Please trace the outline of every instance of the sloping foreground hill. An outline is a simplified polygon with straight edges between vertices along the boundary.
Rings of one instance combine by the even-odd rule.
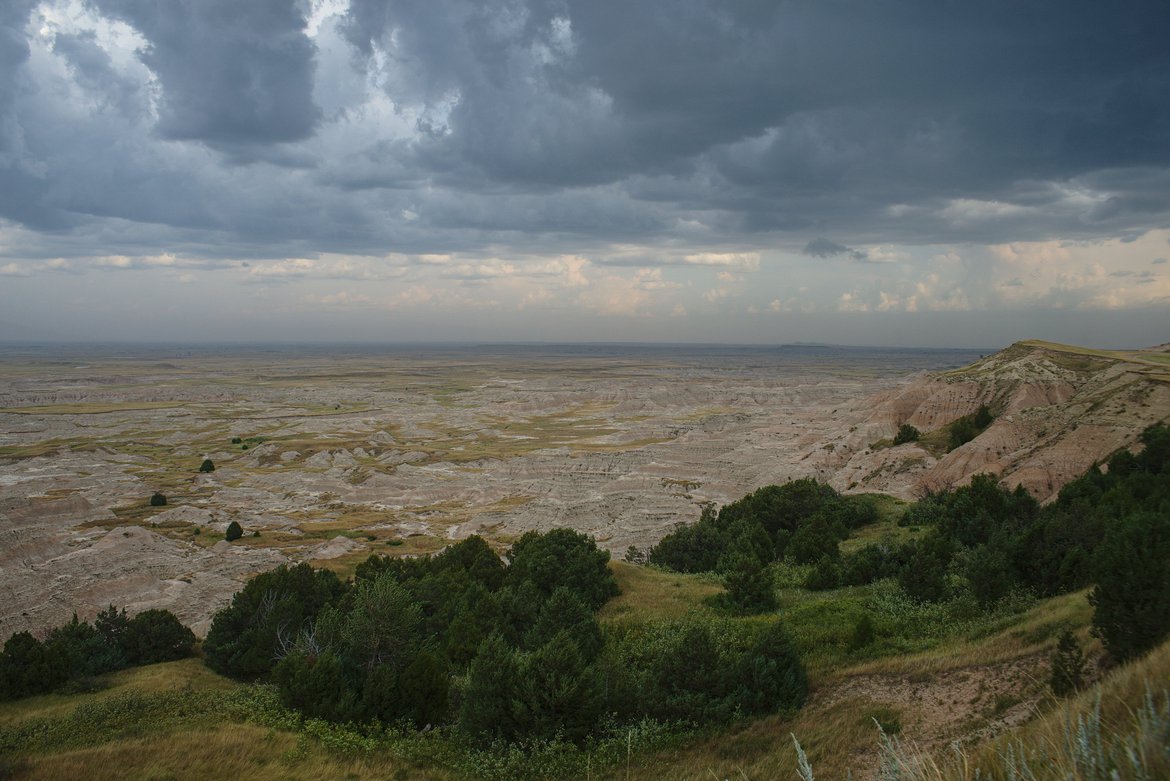
[[[1138,350],[1097,350],[1039,341],[1022,341],[964,368],[922,378],[905,387],[868,400],[869,414],[826,446],[819,459],[820,477],[840,490],[879,491],[905,498],[965,483],[976,473],[993,473],[1008,487],[1022,485],[1041,501],[1054,497],[1061,487],[1119,448],[1131,446],[1145,427],[1170,417],[1170,345]],[[967,443],[949,450],[948,428],[961,418],[974,415],[984,404],[994,417],[992,424]],[[920,440],[892,446],[894,435],[904,423],[920,431]]]
[[[1082,694],[1058,705],[1046,692],[1047,657],[1056,628],[1076,626],[1094,660],[1100,651],[1087,636],[1088,609],[1082,592],[1045,601],[1008,622],[993,622],[975,635],[960,631],[928,651],[838,666],[813,661],[814,697],[798,714],[771,716],[664,742],[634,731],[632,756],[600,757],[582,772],[561,776],[606,779],[798,779],[798,756],[791,736],[797,736],[819,779],[876,778],[883,758],[888,759],[875,720],[901,745],[897,748],[905,781],[976,778],[1009,778],[1006,756],[1029,756],[1037,779],[1106,779],[1073,764],[1078,741],[1091,751],[1123,757],[1126,740],[1148,753],[1148,778],[1166,778],[1170,768],[1170,642],[1129,665],[1112,670]],[[267,687],[235,683],[210,672],[197,658],[111,673],[95,691],[48,695],[0,705],[0,778],[25,779],[308,779],[416,779],[517,778],[516,768],[500,767],[454,749],[439,732],[369,736],[320,722],[306,722],[283,710]],[[626,595],[611,607],[608,621],[646,618],[685,605],[701,605],[701,594],[716,587],[695,577],[615,565]],[[793,626],[823,624],[834,603],[825,603],[802,619],[791,615]],[[557,759],[540,755],[520,758],[531,764],[525,777],[544,778],[536,764]],[[950,742],[960,736],[965,748],[956,756]],[[1096,731],[1092,714],[1100,708]],[[1150,697],[1153,719],[1144,706]]]

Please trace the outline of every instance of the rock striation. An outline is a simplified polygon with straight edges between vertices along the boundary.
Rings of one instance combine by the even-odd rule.
[[[1023,486],[1042,501],[1054,498],[1062,486],[1120,448],[1133,446],[1143,429],[1170,416],[1170,351],[1162,347],[1131,351],[1100,351],[1036,341],[1021,342],[964,368],[918,378],[907,386],[882,393],[868,401],[873,411],[855,424],[852,435],[830,439],[831,455],[819,459],[832,473],[827,480],[840,490],[884,492],[905,498],[966,483],[976,473],[992,473],[1007,487]],[[947,453],[916,442],[886,448],[902,423],[917,427],[927,439],[958,419],[986,404],[996,416],[992,424],[974,439]]]

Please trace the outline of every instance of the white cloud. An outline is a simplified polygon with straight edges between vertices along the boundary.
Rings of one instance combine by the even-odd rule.
[[[961,225],[1026,216],[1029,212],[1029,208],[1006,202],[962,198],[951,200],[940,212],[940,216],[947,221],[955,225]]]
[[[861,300],[856,293],[845,292],[838,298],[837,309],[841,312],[868,312],[869,308],[868,304]]]
[[[363,306],[371,303],[371,298],[367,295],[359,293],[355,294],[344,290],[333,294],[321,295],[310,294],[304,297],[305,301],[311,304],[317,304],[327,306],[350,307],[359,306]]]
[[[719,288],[714,288],[707,291],[703,294],[704,299],[710,303],[715,303],[723,299],[728,297],[730,291],[726,288],[721,287]]]
[[[906,251],[889,246],[875,246],[867,249],[856,257],[859,262],[880,264],[902,262],[909,260],[910,256]]]
[[[688,265],[730,268],[745,272],[754,272],[760,269],[760,252],[730,253],[703,252],[683,256],[683,262]]]

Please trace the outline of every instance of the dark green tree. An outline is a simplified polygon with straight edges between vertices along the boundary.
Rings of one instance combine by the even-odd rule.
[[[149,502],[150,506],[158,507],[159,506],[167,506],[167,500],[166,496],[159,492],[154,492],[150,498]]]
[[[241,525],[236,521],[234,520],[229,523],[225,533],[225,540],[231,542],[241,538],[243,535],[243,530]]]
[[[866,612],[859,618],[855,624],[849,640],[849,649],[853,651],[860,650],[869,646],[876,640],[876,630],[871,616]]]
[[[649,563],[676,571],[687,573],[714,571],[727,541],[725,535],[715,524],[713,512],[705,511],[698,522],[688,526],[681,523],[675,526],[674,530],[648,551]]]
[[[948,425],[949,443],[949,449],[954,449],[974,439],[993,422],[993,417],[987,405],[981,405],[976,412],[957,419]]]
[[[833,557],[826,555],[821,558],[807,576],[804,584],[805,588],[815,591],[833,589],[841,585],[842,575],[841,567],[838,561]]]
[[[399,690],[404,709],[404,716],[417,728],[440,724],[446,719],[449,705],[449,691],[450,679],[445,666],[437,655],[425,650],[416,655],[399,676]]]
[[[1097,586],[1089,596],[1094,607],[1093,630],[1115,660],[1124,661],[1148,651],[1170,634],[1170,513],[1139,512],[1112,525],[1096,555]]]
[[[202,462],[200,466],[198,471],[202,473],[209,473],[215,471],[215,466],[212,460],[206,457]]]
[[[79,621],[75,613],[70,622],[50,631],[44,645],[65,657],[70,677],[90,677],[125,667],[127,661],[120,642],[108,642],[102,633],[86,622]]]
[[[736,678],[738,682],[734,698],[747,713],[769,713],[799,709],[807,699],[808,689],[807,674],[789,635],[780,621],[774,621],[763,630],[747,653],[739,656]]]
[[[361,702],[361,716],[363,720],[375,719],[386,724],[392,724],[405,720],[408,708],[401,686],[405,672],[391,665],[386,664],[363,670],[353,670],[355,679],[363,677]]]
[[[679,625],[654,645],[645,679],[641,710],[651,717],[667,721],[681,721],[697,724],[726,721],[737,706],[728,699],[728,681],[731,673],[708,626],[704,624]]]
[[[1060,636],[1057,647],[1051,658],[1051,668],[1050,685],[1054,694],[1059,697],[1066,697],[1083,688],[1084,669],[1085,659],[1079,643],[1071,630],[1066,629]]]
[[[735,612],[742,614],[757,614],[775,610],[777,606],[774,583],[770,571],[753,556],[740,556],[733,562],[724,576],[723,582],[728,602]]]
[[[936,602],[942,600],[946,594],[946,574],[954,552],[953,543],[935,530],[922,538],[907,545],[908,552],[907,559],[898,573],[898,581],[903,590],[912,598],[924,601]]]
[[[564,633],[572,640],[585,662],[593,661],[600,651],[603,643],[601,628],[595,616],[573,592],[562,587],[557,589],[542,607],[538,619],[525,638],[525,646],[530,649],[540,648],[550,642],[556,635]]]
[[[27,632],[20,632],[9,637],[0,656],[0,699],[14,699],[49,692],[69,678],[69,660],[59,648],[48,647]]]
[[[839,554],[838,543],[845,536],[842,529],[837,528],[825,514],[817,514],[799,528],[788,543],[785,554],[798,564],[811,564],[827,556],[836,558]]]
[[[560,735],[572,741],[580,741],[587,737],[599,718],[601,706],[601,692],[600,681],[594,668],[588,665],[568,633],[563,631],[554,635],[552,639],[529,655],[523,665],[524,696],[529,734],[548,739]]]
[[[1008,594],[1015,580],[1008,555],[997,547],[989,545],[982,545],[970,552],[966,562],[965,574],[972,593],[982,607],[989,608]]]
[[[494,631],[498,631],[503,624],[503,615],[497,595],[476,583],[464,592],[459,598],[443,636],[446,657],[455,668],[464,669],[474,657],[480,644]]]
[[[907,423],[903,423],[899,428],[894,438],[893,443],[895,446],[911,442],[919,441],[920,433],[917,428]]]
[[[341,634],[348,657],[360,668],[369,669],[385,666],[400,672],[418,652],[420,644],[420,629],[423,623],[422,610],[409,591],[396,580],[392,573],[385,573],[373,582],[363,582],[356,587],[341,628]]]
[[[192,655],[195,637],[191,629],[183,625],[175,615],[169,611],[160,609],[150,609],[136,615],[128,623],[122,639],[122,646],[128,661],[136,666],[180,659]]]
[[[592,538],[570,529],[552,529],[543,535],[536,532],[527,532],[510,549],[510,562],[504,583],[515,585],[522,581],[530,581],[546,599],[559,587],[571,589],[590,609],[596,609],[619,593],[617,583],[608,567],[609,553],[598,548]]]
[[[483,743],[489,743],[495,739],[511,740],[520,734],[528,722],[527,710],[519,695],[523,687],[520,663],[515,650],[511,648],[500,634],[493,634],[482,644],[469,672],[460,707],[459,726],[468,735]]]
[[[124,608],[120,610],[110,604],[107,609],[99,612],[94,621],[94,628],[102,637],[106,643],[112,647],[124,648],[125,636],[130,620]]]
[[[840,585],[856,586],[869,584],[881,578],[893,575],[896,571],[896,564],[891,551],[880,545],[871,543],[844,557],[841,562],[840,571]]]
[[[327,570],[315,570],[307,564],[300,564],[293,567],[283,566],[252,578],[233,598],[229,606],[216,613],[203,646],[208,666],[219,673],[242,679],[254,679],[269,672],[274,665],[281,644],[278,638],[292,639],[327,606],[338,600],[345,591],[345,587],[335,574]]]
[[[284,657],[273,669],[273,681],[277,686],[284,704],[299,711],[307,716],[337,721],[348,721],[360,718],[359,698],[355,689],[355,674],[337,654],[328,649],[316,654],[298,651]]]
[[[502,585],[505,574],[505,567],[499,556],[491,549],[483,538],[477,535],[472,535],[466,539],[449,547],[430,560],[435,571],[451,571],[465,573],[469,579],[480,584],[490,591],[495,591]]]

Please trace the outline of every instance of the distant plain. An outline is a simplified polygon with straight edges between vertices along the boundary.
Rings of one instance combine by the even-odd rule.
[[[796,345],[779,347],[606,345],[54,346],[0,345],[0,510],[10,543],[2,557],[3,633],[64,620],[72,610],[95,611],[108,602],[171,608],[198,629],[249,574],[287,560],[309,560],[345,573],[371,553],[429,553],[471,533],[482,533],[501,548],[525,530],[570,526],[590,533],[618,556],[630,545],[652,544],[677,523],[694,521],[705,502],[724,503],[760,486],[819,473],[816,456],[826,436],[865,414],[865,397],[901,385],[917,373],[960,367],[980,357],[974,351],[869,349]],[[242,524],[246,536],[232,546],[217,545],[231,520]],[[168,497],[166,507],[148,504],[155,491]],[[204,458],[213,460],[215,472],[197,471]]]

